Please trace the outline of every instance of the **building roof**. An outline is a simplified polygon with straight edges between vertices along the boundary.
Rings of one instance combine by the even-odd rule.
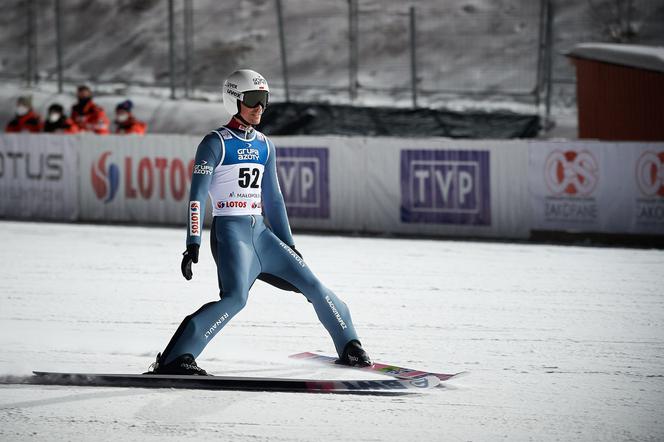
[[[592,43],[582,43],[577,45],[570,51],[566,53],[567,56],[638,68],[656,71],[660,72],[664,72],[664,47],[634,45],[626,44]]]

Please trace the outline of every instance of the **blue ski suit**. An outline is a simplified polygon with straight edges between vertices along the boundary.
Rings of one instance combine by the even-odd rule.
[[[349,310],[345,303],[319,281],[301,257],[292,250],[293,242],[283,197],[278,182],[276,166],[276,151],[273,143],[261,133],[250,127],[234,128],[223,126],[204,137],[196,152],[190,192],[187,244],[200,244],[206,200],[209,193],[213,208],[213,221],[210,235],[213,255],[217,266],[220,300],[208,303],[184,319],[162,354],[162,363],[167,364],[179,356],[188,353],[196,358],[217,333],[245,306],[250,288],[258,277],[282,288],[286,287],[301,292],[313,306],[320,321],[332,337],[337,352],[340,356],[348,342],[358,339]],[[267,228],[264,216],[269,224]]]

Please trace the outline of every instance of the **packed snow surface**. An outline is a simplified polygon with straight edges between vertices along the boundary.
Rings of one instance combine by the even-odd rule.
[[[453,241],[344,237],[295,234],[297,246],[319,278],[349,304],[364,346],[375,360],[437,371],[469,371],[468,375],[424,394],[394,397],[315,394],[43,386],[0,384],[0,440],[274,440],[436,441],[441,440],[664,440],[664,251]],[[28,376],[32,370],[141,373],[165,345],[183,317],[217,296],[215,266],[206,247],[191,282],[183,280],[178,266],[184,243],[184,229],[35,223],[0,221],[0,379],[6,382],[9,376]],[[331,354],[334,346],[303,296],[277,290],[258,281],[252,289],[248,306],[219,334],[198,359],[201,366],[215,374],[324,378],[372,378],[372,374],[287,359],[288,354],[316,350]]]

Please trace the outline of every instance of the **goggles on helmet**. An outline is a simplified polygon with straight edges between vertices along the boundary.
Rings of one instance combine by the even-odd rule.
[[[259,104],[263,106],[264,110],[267,106],[268,102],[269,92],[265,90],[253,90],[244,92],[242,98],[242,103],[246,106],[250,108],[256,108]]]

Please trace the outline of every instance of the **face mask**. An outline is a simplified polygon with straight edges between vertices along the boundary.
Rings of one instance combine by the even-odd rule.
[[[126,122],[129,118],[129,115],[126,113],[119,113],[121,114],[117,114],[116,119],[117,122],[122,123]]]
[[[57,113],[51,113],[48,118],[49,120],[49,122],[54,123],[60,120],[61,116],[61,114]]]
[[[79,105],[84,106],[91,100],[91,97],[79,97],[78,100]]]
[[[16,108],[16,114],[20,116],[26,115],[29,111],[29,108],[23,105],[18,105]]]

